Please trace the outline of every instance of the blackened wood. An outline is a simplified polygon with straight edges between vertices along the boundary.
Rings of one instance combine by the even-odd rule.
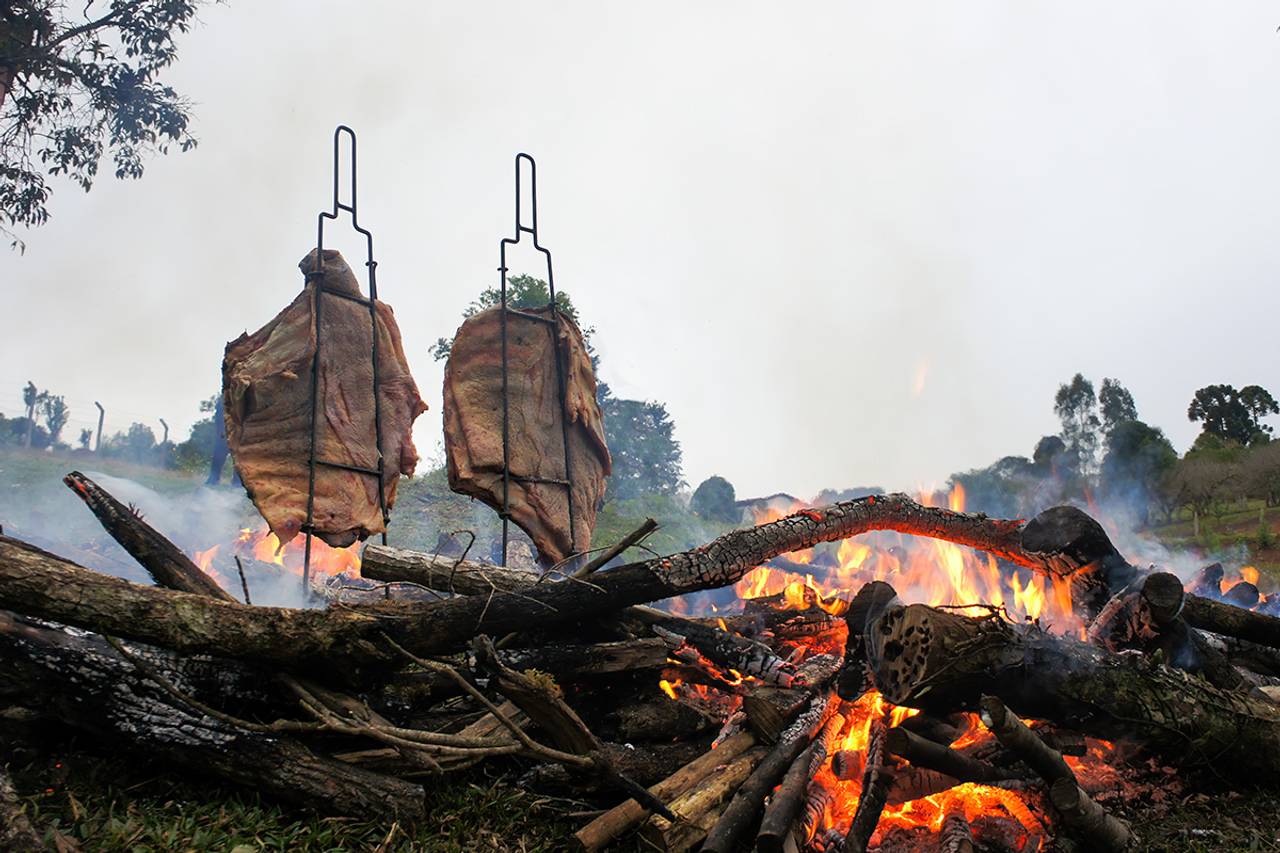
[[[203,773],[254,789],[269,796],[326,814],[415,819],[423,814],[424,794],[421,786],[317,755],[291,737],[251,730],[211,716],[171,695],[103,640],[12,620],[0,624],[0,681],[22,686],[32,704],[50,717],[114,743],[165,759],[189,773]],[[178,689],[194,694],[202,689],[185,671],[168,666],[169,656],[137,647],[132,651]],[[207,696],[210,705],[219,699]]]
[[[915,765],[938,771],[963,782],[988,782],[1010,778],[1010,772],[1006,769],[975,759],[949,747],[927,739],[903,728],[891,728],[885,734],[885,751]]]
[[[475,595],[519,591],[529,588],[538,582],[540,574],[528,570],[499,566],[371,543],[364,547],[361,557],[361,577],[386,582],[409,582],[435,590],[465,595]]]
[[[886,728],[881,720],[874,720],[869,735],[861,791],[851,825],[845,837],[843,848],[844,853],[865,853],[877,826],[888,798],[889,789],[895,779],[895,770],[889,766],[890,758],[886,748]]]
[[[1249,641],[1280,649],[1280,618],[1244,609],[1225,603],[1194,595],[1187,595],[1182,614],[1189,625],[1200,629]]]
[[[64,483],[83,501],[109,534],[163,587],[228,600],[232,597],[175,545],[145,522],[141,516],[121,503],[88,477],[74,470],[64,477]]]
[[[1200,569],[1185,586],[1187,592],[1197,595],[1216,598],[1221,596],[1221,585],[1225,572],[1221,563],[1215,562]]]
[[[756,849],[762,853],[783,853],[788,840],[794,837],[796,823],[802,812],[810,783],[834,747],[837,736],[844,724],[844,717],[838,712],[827,721],[822,730],[788,770],[765,808],[756,842]]]
[[[764,799],[824,725],[839,703],[833,696],[823,695],[814,698],[809,708],[784,730],[777,742],[747,780],[741,786],[708,835],[703,848],[704,853],[732,853],[740,839],[748,835],[758,817]]]
[[[1184,605],[1185,593],[1180,581],[1173,573],[1155,572],[1144,578],[1141,589],[1141,597],[1153,622],[1160,627],[1169,625],[1180,615]]]
[[[886,612],[874,629],[876,655],[872,661],[878,684],[887,701],[934,711],[976,706],[981,694],[997,694],[1018,715],[1058,721],[1089,735],[1112,740],[1135,740],[1161,753],[1174,763],[1208,764],[1222,774],[1257,781],[1280,779],[1280,706],[1217,687],[1166,666],[1133,663],[1132,659],[1072,640],[1050,635],[1033,626],[1012,625],[995,618],[975,618],[918,605]]]
[[[766,683],[791,688],[796,676],[795,666],[779,657],[767,645],[731,634],[718,628],[704,626],[689,620],[668,619],[651,626],[654,632],[668,643],[675,659],[694,664],[698,654],[727,670],[735,670],[741,675],[755,677]],[[684,645],[696,650],[694,659],[686,659]]]
[[[1230,587],[1221,597],[1224,602],[1241,608],[1252,609],[1259,603],[1260,593],[1256,585],[1246,581],[1241,581]]]
[[[964,720],[960,715],[954,714],[943,717],[938,717],[931,714],[920,713],[902,720],[898,727],[940,744],[949,745],[955,741],[963,732]]]

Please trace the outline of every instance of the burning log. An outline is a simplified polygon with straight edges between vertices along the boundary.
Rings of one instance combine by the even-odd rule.
[[[948,812],[944,819],[940,833],[940,845],[939,850],[943,853],[974,853],[974,844],[971,826],[962,811],[954,810]]]
[[[924,738],[900,727],[889,728],[884,737],[884,749],[889,754],[905,760],[916,766],[936,771],[951,777],[960,782],[971,782],[988,783],[1012,778],[1018,774],[984,761],[973,758],[949,747]]]
[[[950,745],[959,737],[963,730],[963,719],[960,715],[954,714],[941,718],[925,713],[921,713],[907,718],[900,723],[897,728],[913,733],[936,743],[944,745]]]
[[[702,850],[706,853],[731,853],[739,840],[750,830],[766,797],[835,711],[839,700],[831,696],[815,696],[809,707],[781,733],[777,742],[739,789],[708,834]]]
[[[1204,567],[1197,572],[1186,585],[1186,591],[1199,596],[1219,597],[1221,593],[1221,583],[1225,574],[1224,569],[1221,563],[1215,562]]]
[[[122,504],[94,482],[79,472],[73,471],[64,478],[64,483],[85,503],[109,534],[147,570],[160,586],[226,600],[231,598],[220,586],[165,537],[148,525],[139,514]]]
[[[1257,586],[1247,581],[1240,581],[1229,588],[1221,597],[1224,602],[1245,609],[1252,609],[1258,605],[1260,598],[1260,592]]]
[[[768,752],[765,747],[753,747],[735,758],[718,771],[710,780],[687,791],[672,802],[670,809],[676,817],[673,821],[655,814],[641,831],[641,837],[666,853],[683,853],[693,848],[705,839],[708,833],[715,825],[721,813],[720,806],[755,770]]]
[[[1193,595],[1187,595],[1182,614],[1188,624],[1199,629],[1248,641],[1274,648],[1280,648],[1280,618],[1242,609],[1233,605]]]
[[[867,745],[861,792],[850,828],[846,834],[842,853],[865,853],[868,844],[875,831],[888,798],[888,794],[895,777],[895,770],[889,765],[890,757],[886,748],[886,730],[883,720],[875,720],[872,724]]]
[[[724,668],[782,687],[791,687],[796,678],[796,669],[793,665],[779,657],[763,643],[747,640],[716,628],[709,628],[688,620],[670,619],[653,625],[651,629],[669,644],[675,659],[695,664],[700,656]]]
[[[810,784],[832,750],[845,723],[845,717],[837,711],[828,721],[820,733],[790,767],[765,809],[756,843],[756,849],[762,853],[782,853],[786,848],[788,840],[794,838],[794,826],[803,809]]]
[[[982,722],[1004,747],[1030,768],[1049,786],[1060,779],[1069,779],[1075,785],[1076,777],[1059,752],[1050,747],[1015,715],[1011,713],[999,699],[985,695],[980,701]]]
[[[717,748],[706,753],[649,789],[649,793],[656,799],[670,801],[689,790],[713,774],[721,772],[728,763],[754,746],[756,741],[752,734],[744,732],[726,739]],[[650,812],[634,799],[629,799],[594,819],[575,834],[574,838],[583,850],[594,853],[642,823]]]
[[[1034,626],[1014,626],[994,617],[974,618],[917,604],[886,612],[873,628],[872,665],[880,690],[890,702],[926,709],[973,707],[982,693],[994,693],[1020,715],[1065,721],[1089,734],[1110,739],[1135,739],[1179,762],[1204,762],[1225,774],[1252,779],[1280,779],[1280,706],[1211,685],[1164,666],[1134,662],[1089,645],[1049,635]]]
[[[777,741],[781,733],[800,710],[811,702],[815,692],[824,688],[836,673],[839,659],[832,655],[820,655],[809,659],[797,670],[796,681],[807,686],[798,688],[757,687],[748,692],[743,699],[742,709],[750,726],[765,742],[772,743]]]

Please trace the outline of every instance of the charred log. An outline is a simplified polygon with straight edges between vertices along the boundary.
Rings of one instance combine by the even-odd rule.
[[[1225,775],[1254,779],[1280,779],[1280,706],[1221,689],[1165,666],[1136,662],[1085,644],[1049,635],[1033,626],[1014,626],[995,618],[974,618],[918,605],[886,612],[873,629],[872,664],[880,690],[890,702],[931,710],[975,707],[981,694],[994,693],[1021,716],[1051,719],[1101,738],[1137,740],[1178,763],[1207,763]]]

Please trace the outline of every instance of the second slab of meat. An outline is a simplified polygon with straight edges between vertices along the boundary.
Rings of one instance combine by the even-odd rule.
[[[561,314],[558,332],[567,399],[569,459],[573,493],[573,534],[570,538],[568,491],[559,484],[511,481],[509,491],[510,518],[531,537],[544,565],[555,564],[571,553],[589,550],[597,511],[612,466],[596,394],[596,378],[578,325]],[[457,332],[445,370],[443,407],[445,446],[450,487],[501,510],[503,482],[501,308],[491,308],[468,318]],[[508,312],[510,470],[513,476],[557,480],[565,479],[565,453],[552,331],[549,308]]]

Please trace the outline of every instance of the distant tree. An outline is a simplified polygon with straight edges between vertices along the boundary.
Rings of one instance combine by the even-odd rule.
[[[1021,456],[1007,456],[987,467],[954,474],[949,479],[949,485],[953,488],[959,484],[965,491],[965,509],[994,515],[1017,516],[1025,512],[1025,497],[1039,479],[1049,473],[1039,470],[1031,460]]]
[[[619,399],[613,396],[604,382],[599,387],[607,442],[613,461],[613,471],[608,484],[607,498],[623,500],[650,494],[673,495],[684,483],[682,471],[682,451],[674,436],[674,426],[664,405],[658,402]]]
[[[1079,461],[1080,470],[1086,474],[1092,472],[1098,449],[1101,423],[1097,413],[1098,405],[1093,385],[1078,372],[1069,384],[1061,385],[1055,397],[1054,409],[1062,424],[1062,437],[1068,449]]]
[[[29,381],[23,389],[23,402],[27,409],[26,420],[26,436],[23,444],[28,448],[32,446],[32,431],[35,424],[35,410],[40,398],[40,393],[33,381]]]
[[[1232,496],[1234,480],[1238,478],[1240,471],[1236,464],[1211,458],[1190,455],[1177,463],[1167,487],[1181,496],[1183,504],[1191,509],[1197,518],[1210,512],[1215,507]]]
[[[1100,483],[1104,497],[1113,501],[1123,501],[1135,514],[1140,523],[1149,524],[1149,507],[1156,498],[1166,473],[1177,463],[1176,451],[1161,430],[1136,420],[1128,420],[1115,425],[1109,436],[1107,452],[1103,459],[1100,474]]]
[[[516,275],[508,277],[507,302],[509,308],[526,309],[545,307],[550,301],[549,285],[546,281],[527,275]],[[501,305],[501,289],[491,287],[482,291],[479,297],[467,306],[463,312],[464,320],[490,308]],[[559,289],[556,294],[556,307],[562,314],[580,326],[579,314],[568,293]],[[441,337],[430,350],[436,361],[447,359],[451,351],[453,339]],[[582,330],[590,353],[591,349],[590,339],[595,329],[588,328]]]
[[[90,0],[82,6],[54,0],[11,0],[0,5],[0,230],[12,236],[11,226],[39,226],[48,220],[47,202],[52,191],[46,177],[63,176],[89,191],[105,155],[110,157],[116,178],[137,178],[143,175],[145,158],[155,152],[166,153],[172,143],[187,151],[197,143],[188,131],[189,103],[159,79],[162,71],[177,59],[176,36],[187,31],[199,5],[195,0],[113,0],[105,10]]]
[[[93,434],[93,430],[85,428],[80,431],[79,440],[80,449],[88,451],[90,448],[90,444]]]
[[[1203,422],[1205,434],[1242,445],[1261,443],[1271,434],[1273,428],[1260,422],[1264,416],[1280,413],[1280,405],[1262,386],[1250,385],[1238,390],[1231,385],[1219,384],[1204,387],[1196,391],[1188,410],[1188,418],[1193,422]]]
[[[207,465],[212,454],[217,433],[217,425],[214,418],[219,395],[214,395],[200,402],[199,411],[207,416],[193,423],[187,439],[175,446],[175,462],[184,469],[195,469]]]
[[[693,512],[704,519],[729,522],[739,521],[740,513],[735,505],[736,493],[732,484],[721,476],[712,476],[702,482],[693,493],[690,505]]]
[[[1246,481],[1249,494],[1264,501],[1267,506],[1280,506],[1280,442],[1273,441],[1253,448],[1243,462],[1243,475]]]
[[[1116,379],[1104,378],[1098,394],[1098,400],[1101,413],[1103,434],[1109,437],[1117,427],[1126,422],[1136,421],[1138,417],[1133,395]]]
[[[64,397],[60,395],[55,396],[47,392],[41,396],[40,403],[46,426],[52,443],[57,444],[60,440],[60,435],[70,415],[70,410],[65,401]]]
[[[105,456],[122,458],[140,464],[152,463],[155,459],[157,445],[154,433],[150,427],[145,424],[134,422],[126,432],[117,432],[102,442],[102,451]]]

